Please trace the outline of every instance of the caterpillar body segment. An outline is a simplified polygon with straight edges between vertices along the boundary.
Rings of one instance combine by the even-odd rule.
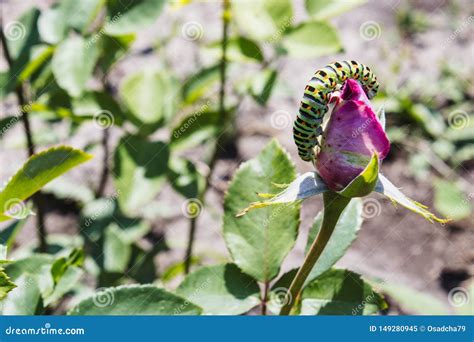
[[[315,160],[314,147],[318,145],[318,139],[322,132],[322,124],[324,116],[328,110],[328,104],[331,94],[337,87],[342,85],[348,79],[353,79],[358,81],[363,88],[369,99],[373,98],[377,93],[379,85],[375,75],[369,67],[355,61],[343,61],[329,64],[321,69],[317,70],[306,86],[297,117],[293,126],[293,137],[298,149],[299,156],[305,161],[310,161]]]

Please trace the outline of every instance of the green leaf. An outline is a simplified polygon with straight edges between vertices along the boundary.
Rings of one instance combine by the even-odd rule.
[[[199,315],[202,311],[199,307],[188,301],[164,290],[151,285],[129,285],[112,288],[108,288],[100,290],[93,297],[83,300],[74,308],[68,313],[71,315]]]
[[[212,111],[207,110],[207,107],[202,107],[197,111],[193,112],[184,117],[173,129],[170,143],[172,150],[177,150],[195,147],[210,139],[216,137],[219,131],[220,112]]]
[[[26,220],[15,220],[10,224],[2,230],[0,232],[0,243],[1,245],[5,245],[7,249],[10,249],[13,245],[15,241],[15,239],[17,235],[23,228],[26,222]]]
[[[101,52],[100,53],[100,57],[98,63],[104,73],[105,73],[118,61],[123,57],[127,55],[127,53],[135,39],[135,35],[109,36],[104,34],[101,38],[100,45]]]
[[[269,0],[256,0],[252,1],[239,1],[232,3],[232,14],[240,30],[250,37],[260,40],[268,39],[272,41],[278,40],[282,34],[293,22],[293,12],[292,5],[290,0],[281,0],[277,1]]]
[[[355,198],[357,199],[352,199],[342,213],[330,238],[324,250],[307,278],[306,283],[318,277],[323,273],[330,269],[345,253],[357,236],[359,230],[363,222],[362,213],[363,207],[362,200]],[[306,248],[306,254],[321,228],[323,217],[323,211],[321,211],[315,218],[312,226],[309,232]]]
[[[176,291],[177,294],[200,306],[203,310],[203,314],[210,315],[240,315],[250,310],[260,302],[260,289],[257,282],[253,278],[243,273],[235,264],[227,264],[225,265],[216,265],[207,267],[203,267],[187,276]]]
[[[16,286],[1,303],[1,315],[36,315],[36,310],[40,300],[40,293],[37,281],[37,276],[28,273],[24,273],[15,280]]]
[[[10,279],[8,275],[0,268],[0,301],[4,299],[8,294],[9,292],[13,290],[16,286]]]
[[[20,202],[25,200],[41,189],[45,185],[55,178],[61,175],[76,166],[89,160],[92,156],[81,151],[65,146],[61,146],[51,148],[29,158],[20,170],[13,176],[0,193],[0,215],[10,216],[6,213],[10,210],[17,210],[18,205],[23,212],[25,208]],[[5,220],[5,218],[0,217],[0,221]]]
[[[218,64],[216,65],[202,69],[185,81],[182,89],[183,99],[186,104],[190,104],[201,98],[209,89],[216,84],[219,79],[219,75],[220,65]]]
[[[234,261],[242,271],[263,282],[269,281],[278,275],[281,263],[294,244],[296,239],[299,223],[299,213],[300,207],[299,203],[282,204],[274,207],[254,211],[243,217],[237,219],[236,214],[244,207],[255,198],[255,191],[268,193],[277,190],[276,184],[290,183],[296,176],[294,166],[289,157],[276,140],[272,140],[260,153],[257,157],[242,164],[234,176],[224,200],[224,238]]]
[[[205,178],[201,175],[192,161],[186,159],[180,158],[173,158],[170,160],[169,171],[169,177],[171,184],[176,191],[182,195],[187,198],[197,198],[202,192],[204,188],[205,182]]]
[[[449,314],[445,304],[437,298],[423,291],[419,291],[403,284],[398,283],[376,282],[375,285],[380,291],[386,294],[391,298],[406,311],[411,314],[430,315],[445,315]]]
[[[134,216],[159,193],[166,180],[169,155],[169,150],[167,144],[159,141],[149,141],[145,138],[130,135],[122,138],[115,152],[114,161],[114,179],[116,188],[119,195],[118,200],[120,207],[126,214]]]
[[[434,184],[435,193],[434,200],[434,205],[437,211],[438,211],[444,216],[456,221],[469,217],[471,213],[471,205],[464,194],[454,182],[437,179]]]
[[[121,35],[134,33],[154,23],[164,7],[165,0],[113,0],[108,2],[108,19],[105,25],[105,32],[110,35]]]
[[[283,47],[286,49],[289,56],[299,58],[313,58],[338,53],[343,51],[342,45],[339,39],[336,29],[329,23],[322,21],[309,21],[301,24],[290,30],[283,38]]]
[[[43,305],[46,307],[58,302],[62,297],[70,291],[76,286],[83,275],[84,271],[80,268],[76,266],[70,266],[61,276],[55,286],[50,290],[52,291],[44,294],[42,292],[43,301]]]
[[[338,193],[343,196],[351,198],[356,197],[362,197],[367,195],[371,193],[374,189],[377,183],[379,172],[379,161],[378,157],[376,153],[374,153],[371,158],[365,169],[354,179],[342,190]]]
[[[36,28],[39,15],[39,10],[34,7],[22,14],[18,21],[12,21],[7,23],[4,28],[4,32],[9,53],[12,60],[12,66],[1,80],[0,85],[2,88],[0,97],[2,97],[15,89],[15,87],[19,80],[19,76],[30,61],[33,49],[35,45],[40,43],[38,32]]]
[[[52,71],[59,86],[68,92],[70,96],[75,97],[81,95],[86,86],[86,82],[90,79],[98,56],[98,50],[96,44],[91,40],[86,42],[81,36],[71,36],[58,45],[52,60]]]
[[[131,75],[124,80],[121,86],[120,91],[122,97],[130,110],[129,117],[130,121],[143,131],[150,133],[167,121],[175,114],[178,93],[176,81],[170,75],[165,72],[149,71],[142,71]]]
[[[367,2],[366,0],[334,0],[330,1],[322,0],[305,0],[305,6],[309,14],[316,19],[320,20],[327,19],[348,11],[363,4]]]
[[[237,217],[243,216],[249,211],[253,209],[266,207],[268,206],[294,203],[322,193],[329,190],[324,182],[316,172],[307,172],[297,178],[287,186],[284,190],[279,193],[274,195],[270,194],[257,194],[261,197],[270,197],[270,199],[268,200],[256,202],[252,202],[244,209],[239,211]]]
[[[51,46],[45,45],[40,45],[32,49],[31,57],[29,62],[24,68],[18,78],[19,81],[22,82],[26,81],[28,79],[48,61],[50,60],[55,50],[55,48]]]
[[[241,36],[230,39],[228,42],[226,54],[227,60],[231,62],[246,63],[260,63],[264,61],[264,56],[263,52],[258,43],[251,39]],[[221,41],[217,41],[208,45],[203,51],[210,57],[217,60],[221,60],[222,56],[222,50]]]
[[[117,224],[112,224],[107,227],[105,231],[103,252],[104,254],[104,269],[109,272],[119,272],[124,273],[127,267],[131,257],[132,251],[132,247],[130,242],[125,239],[121,233],[121,230]]]
[[[331,269],[310,283],[303,289],[301,297],[302,301],[301,306],[301,315],[369,315],[378,313],[379,311],[387,308],[387,305],[382,296],[378,293],[356,273],[347,270],[335,269]]]
[[[257,74],[252,80],[250,87],[250,93],[256,102],[263,106],[265,106],[269,99],[275,86],[278,74],[276,70],[271,69],[267,69],[262,72]]]
[[[18,116],[8,116],[1,119],[0,120],[0,138],[1,138],[5,135],[7,131],[14,127],[20,120],[20,117]]]
[[[82,249],[73,249],[67,257],[61,257],[56,260],[51,266],[51,274],[54,284],[56,284],[64,274],[70,266],[81,266],[84,260],[84,253]]]
[[[7,44],[10,56],[14,62],[20,62],[22,67],[27,61],[32,47],[39,42],[39,36],[36,29],[38,18],[40,13],[37,8],[34,7],[23,13],[17,21],[6,22],[4,29],[4,33],[7,39]]]
[[[42,11],[41,15],[38,21],[38,30],[41,37],[43,41],[52,44],[56,44],[63,40],[65,37],[68,29],[66,20],[64,20],[64,14],[59,7],[55,7]]]
[[[427,207],[418,202],[414,201],[407,197],[385,177],[381,174],[379,174],[377,183],[375,191],[380,193],[389,198],[392,202],[397,203],[414,212],[422,216],[426,219],[431,222],[436,221],[441,223],[445,223],[450,220],[439,218],[434,214],[427,210]]]
[[[1,313],[4,315],[35,315],[40,299],[40,290],[38,284],[38,276],[42,274],[43,266],[47,265],[51,265],[54,259],[50,255],[42,254],[34,254],[34,255],[14,261],[5,266],[5,272],[17,286],[9,294],[2,302],[2,308]]]

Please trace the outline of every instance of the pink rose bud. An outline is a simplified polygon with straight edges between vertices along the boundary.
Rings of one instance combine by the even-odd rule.
[[[373,154],[377,153],[380,161],[384,159],[390,150],[390,142],[363,89],[357,81],[350,79],[344,83],[340,97],[337,101],[325,130],[323,134],[321,148],[316,160],[316,167],[321,177],[332,191],[339,191],[344,188],[365,169]]]

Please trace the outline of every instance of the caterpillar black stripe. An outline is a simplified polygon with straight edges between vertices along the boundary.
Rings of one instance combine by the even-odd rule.
[[[315,159],[315,153],[314,148],[319,144],[318,139],[322,132],[321,124],[324,116],[328,110],[328,103],[330,98],[330,94],[335,91],[337,86],[341,86],[347,79],[355,79],[360,83],[369,99],[374,97],[377,93],[379,85],[375,75],[369,67],[355,61],[343,61],[329,64],[316,72],[306,86],[297,117],[293,126],[293,132],[294,140],[298,148],[299,156],[305,161],[311,161]]]

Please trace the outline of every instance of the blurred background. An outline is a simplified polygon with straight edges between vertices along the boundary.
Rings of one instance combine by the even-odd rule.
[[[474,7],[472,1],[399,1],[302,1],[231,1],[229,23],[223,28],[221,1],[171,1],[161,5],[154,1],[112,1],[111,11],[104,13],[99,1],[13,1],[1,0],[2,27],[16,65],[9,62],[3,48],[0,63],[1,102],[0,123],[0,181],[7,181],[28,157],[23,123],[10,121],[22,109],[11,82],[14,67],[14,78],[24,81],[23,107],[27,104],[32,136],[37,150],[61,143],[84,149],[96,158],[47,186],[40,195],[50,253],[65,246],[86,244],[91,257],[80,291],[130,282],[159,282],[172,289],[182,278],[186,269],[230,259],[222,235],[223,198],[229,182],[241,163],[255,156],[273,136],[288,150],[300,174],[312,170],[312,166],[300,160],[292,138],[292,126],[305,85],[315,71],[332,61],[350,59],[369,65],[378,77],[381,91],[373,101],[375,109],[384,106],[392,149],[381,170],[410,197],[431,207],[438,215],[452,218],[451,223],[434,225],[374,194],[364,200],[364,223],[354,244],[338,264],[361,273],[368,279],[381,282],[394,314],[424,314],[457,313],[457,301],[469,299],[474,271],[474,232],[472,208],[474,193],[474,85]],[[39,247],[35,229],[38,219],[30,216],[25,223],[0,224],[2,243],[10,242],[12,258],[27,255]],[[314,197],[303,204],[298,244],[285,261],[283,271],[301,264],[308,230],[323,201]],[[124,224],[134,227],[133,237],[114,245],[116,229]],[[223,83],[222,40],[226,41],[225,79]],[[119,265],[113,262],[127,249],[129,258]],[[27,57],[21,62],[22,54],[28,41]]]

